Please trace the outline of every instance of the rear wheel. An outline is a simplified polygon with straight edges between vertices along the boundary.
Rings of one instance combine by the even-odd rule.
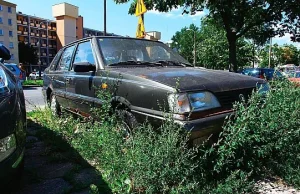
[[[50,97],[50,104],[49,102],[50,109],[53,115],[56,116],[60,116],[61,114],[61,107],[57,100],[55,95],[53,94],[51,94]]]

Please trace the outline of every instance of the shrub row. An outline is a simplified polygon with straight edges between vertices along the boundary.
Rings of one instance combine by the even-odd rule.
[[[98,110],[99,117],[104,118],[101,122],[93,122],[83,123],[70,117],[66,117],[58,119],[51,116],[50,111],[37,111],[31,114],[35,120],[60,134],[89,161],[97,167],[114,193],[239,193],[252,191],[255,180],[270,176],[280,176],[289,184],[300,187],[300,98],[300,89],[286,82],[274,83],[273,88],[262,101],[262,97],[254,92],[249,102],[236,103],[234,107],[236,114],[229,118],[226,123],[217,143],[211,146],[203,145],[191,149],[187,143],[189,134],[169,119],[159,128],[159,133],[146,123],[136,128],[130,138],[124,139],[122,126],[116,116],[109,115],[109,102],[110,94],[100,96],[108,100],[104,110]]]

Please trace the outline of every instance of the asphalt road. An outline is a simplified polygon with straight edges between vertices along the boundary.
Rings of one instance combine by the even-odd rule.
[[[28,112],[33,110],[37,108],[42,108],[46,106],[45,102],[43,98],[42,89],[42,87],[25,87],[23,88],[26,102],[26,111]]]

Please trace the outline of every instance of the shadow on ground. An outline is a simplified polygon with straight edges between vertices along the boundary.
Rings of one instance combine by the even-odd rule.
[[[24,167],[24,171],[20,181],[17,185],[15,183],[11,185],[11,191],[7,193],[32,194],[48,194],[53,193],[57,194],[64,193],[78,193],[83,194],[93,192],[94,194],[97,189],[101,193],[111,193],[111,191],[99,172],[81,157],[81,155],[64,140],[63,137],[51,130],[33,122],[32,120],[28,120],[28,128]],[[90,185],[97,185],[96,189],[90,189]]]

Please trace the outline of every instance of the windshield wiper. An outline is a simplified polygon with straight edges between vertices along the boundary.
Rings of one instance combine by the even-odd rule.
[[[123,61],[115,63],[110,64],[107,66],[115,66],[130,65],[144,65],[153,66],[157,66],[153,63],[149,62],[133,61],[135,60],[130,60],[126,61]]]
[[[167,60],[158,60],[160,61],[156,61],[152,63],[164,64],[176,66],[180,66],[184,67],[188,66],[193,67],[193,66],[187,63],[177,61]]]

